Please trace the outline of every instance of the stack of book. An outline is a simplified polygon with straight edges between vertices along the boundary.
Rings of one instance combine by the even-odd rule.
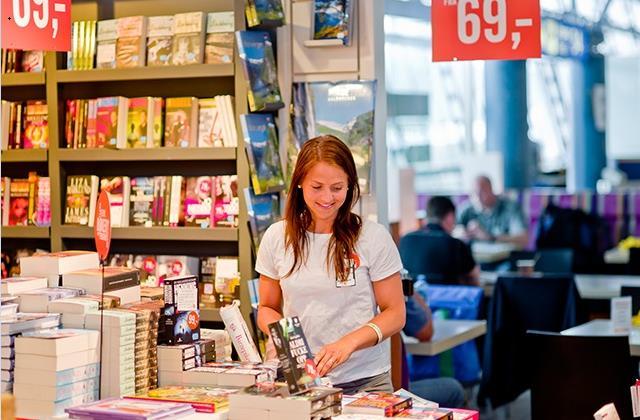
[[[127,397],[133,399],[163,401],[186,403],[190,404],[197,412],[210,413],[216,413],[227,410],[229,403],[229,396],[238,392],[240,388],[202,387],[168,386],[153,390],[143,394],[138,394],[133,397]]]
[[[46,101],[40,100],[31,100],[24,102],[13,102],[2,100],[1,106],[2,124],[2,150],[15,149],[47,149],[49,145],[48,118],[48,110]]]
[[[93,59],[95,54],[96,38],[96,29],[97,23],[94,19],[87,21],[76,21],[72,23],[71,31],[72,43],[72,50],[67,55],[67,69],[72,70],[84,70],[93,68]]]
[[[215,347],[216,351],[215,360],[219,362],[226,362],[231,361],[232,351],[232,344],[230,336],[226,330],[218,330],[201,328],[201,336],[203,340],[213,340],[215,343]]]
[[[321,387],[315,387],[293,396],[289,394],[285,385],[276,383],[271,386],[264,384],[250,386],[235,394],[229,396],[230,405],[229,420],[248,420],[270,418],[282,420],[330,418],[342,414],[342,390],[337,388]]]
[[[84,287],[87,293],[94,295],[100,295],[105,294],[119,298],[121,305],[140,301],[140,282],[138,270],[124,267],[105,267],[102,269],[98,268],[75,271],[63,274],[62,277],[62,284],[66,287]]]
[[[16,398],[17,416],[27,418],[47,418],[63,415],[65,408],[94,401],[98,398],[99,388],[99,333],[95,331],[62,329],[23,334],[15,340],[16,363],[14,393]]]
[[[1,181],[2,213],[2,226],[24,226],[28,225],[43,226],[49,226],[51,222],[50,187],[50,177],[39,177],[35,172],[30,172],[28,179],[13,179],[6,177],[2,177]]]
[[[164,345],[158,346],[158,366],[159,386],[165,386],[178,385],[182,383],[182,375],[184,371],[202,366],[207,363],[216,361],[216,348],[214,340],[199,340],[193,343],[178,345]]]
[[[198,294],[198,280],[197,276],[178,276],[165,279],[164,284],[164,303],[163,316],[161,320],[160,329],[164,330],[164,341],[159,341],[159,343],[166,344],[188,344],[200,339],[200,318]]]
[[[86,328],[101,331],[102,343],[102,368],[105,373],[101,379],[101,397],[116,397],[135,394],[135,348],[136,326],[136,314],[128,312],[115,310],[104,310],[97,313],[88,313],[85,322]]]
[[[61,317],[61,324],[63,328],[74,329],[85,329],[85,318],[87,313],[99,311],[100,307],[99,300],[83,298],[85,297],[80,295],[80,297],[68,298],[56,300],[49,303],[48,308],[48,312],[53,313],[59,313]]]
[[[1,60],[2,66],[2,73],[31,72],[40,72],[44,70],[44,51],[33,50],[27,51],[12,49],[2,49],[2,56]]]
[[[112,419],[127,420],[176,419],[190,416],[196,412],[190,404],[159,401],[151,401],[117,398],[110,398],[70,408],[65,410],[71,419],[94,420]]]
[[[50,302],[60,299],[68,298],[83,295],[85,294],[85,289],[74,287],[48,287],[50,288],[38,289],[22,292],[18,295],[20,308],[21,312],[28,313],[44,313],[48,312]]]
[[[182,372],[182,378],[181,385],[192,386],[223,386],[244,387],[264,382],[272,382],[275,380],[277,371],[277,364],[271,363],[227,362],[208,362],[204,366],[195,368]]]
[[[125,254],[112,254],[107,259],[109,265],[133,268],[139,270],[141,286],[146,287],[158,287],[163,285],[165,278],[170,277],[190,275],[197,275],[199,272],[200,261],[197,257],[193,257],[181,255],[147,255]]]
[[[60,275],[79,270],[99,268],[99,258],[97,252],[83,251],[74,251],[70,250],[46,254],[37,254],[20,258],[20,271],[22,276],[45,276],[48,278],[49,286],[56,286],[60,285]]]
[[[46,288],[48,285],[47,277],[29,277],[25,276],[23,277],[14,277],[4,278],[0,280],[0,295],[4,297],[11,295],[15,296],[21,293],[33,290]]]

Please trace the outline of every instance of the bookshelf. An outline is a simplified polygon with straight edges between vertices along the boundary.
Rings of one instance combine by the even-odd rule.
[[[79,248],[93,249],[93,228],[63,225],[66,176],[77,174],[144,176],[163,175],[183,175],[187,176],[237,174],[240,203],[239,228],[153,227],[131,227],[113,228],[111,253],[128,253],[206,256],[238,256],[241,276],[241,311],[248,323],[251,308],[247,282],[253,275],[251,238],[242,190],[249,185],[249,168],[242,138],[234,148],[168,148],[115,150],[101,149],[66,149],[64,137],[64,103],[68,99],[123,95],[128,97],[145,96],[177,97],[182,96],[211,97],[222,94],[235,96],[236,122],[240,134],[238,115],[247,112],[247,88],[236,51],[235,64],[199,64],[183,66],[149,67],[126,69],[101,69],[74,71],[64,69],[65,54],[49,52],[45,57],[46,72],[3,74],[1,79],[3,100],[47,99],[49,116],[50,150],[10,150],[2,153],[2,162],[10,163],[14,169],[7,176],[38,169],[39,173],[51,178],[51,227],[2,227],[2,238],[11,238],[10,247],[18,248],[35,240],[47,242],[51,251]],[[172,0],[72,0],[72,20],[106,19],[139,15],[152,16],[197,11],[211,12],[234,11],[237,31],[244,29],[244,0],[187,0],[179,2]],[[202,321],[221,322],[219,311],[215,309],[202,309]]]

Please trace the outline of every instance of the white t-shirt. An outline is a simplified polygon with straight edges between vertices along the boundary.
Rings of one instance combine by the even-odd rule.
[[[280,221],[270,226],[262,238],[255,267],[257,272],[279,281],[283,296],[283,312],[284,317],[299,316],[311,350],[315,355],[324,345],[334,342],[369,322],[379,312],[373,291],[372,282],[381,280],[400,271],[403,267],[398,250],[390,235],[383,226],[373,222],[365,221],[356,245],[356,285],[337,287],[333,265],[327,270],[326,258],[328,244],[331,234],[307,233],[309,240],[308,259],[291,276],[284,278],[293,264],[293,252],[285,247],[285,221]],[[390,342],[386,340],[378,345],[354,352],[348,360],[327,375],[335,385],[377,375],[390,370]]]

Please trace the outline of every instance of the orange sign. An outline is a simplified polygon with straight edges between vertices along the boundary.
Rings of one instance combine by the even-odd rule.
[[[510,60],[532,58],[539,58],[541,54],[541,22],[539,0],[433,0],[431,9],[432,17],[432,39],[433,61],[446,61],[490,59]]]
[[[106,260],[109,252],[111,240],[110,208],[108,195],[104,190],[99,195],[96,208],[94,223],[94,237],[96,248],[101,261]]]
[[[2,48],[13,49],[55,51],[71,51],[71,0],[2,0]]]

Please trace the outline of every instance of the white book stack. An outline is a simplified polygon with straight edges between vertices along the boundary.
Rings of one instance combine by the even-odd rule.
[[[101,398],[118,397],[135,394],[135,348],[136,326],[136,314],[128,312],[115,310],[106,310],[93,313],[87,313],[85,320],[85,328],[93,330],[102,330],[102,364],[103,372],[109,372],[101,377]]]
[[[198,340],[197,342],[189,344],[173,345],[164,345],[158,346],[158,366],[159,386],[165,386],[180,385],[182,382],[182,376],[184,371],[203,366],[206,363],[216,361],[216,344],[214,340]]]
[[[213,362],[208,363],[204,366],[195,368],[182,372],[182,381],[181,385],[188,386],[220,386],[243,387],[249,386],[263,382],[272,382],[276,379],[277,364],[268,362],[258,363],[230,362],[226,363]]]
[[[60,286],[60,275],[74,271],[81,270],[90,269],[99,267],[99,258],[97,252],[81,251],[63,251],[54,253],[29,256],[20,258],[20,270],[22,276],[47,276],[50,287]]]
[[[66,329],[26,333],[15,339],[16,366],[14,376],[14,395],[16,399],[16,416],[26,418],[49,418],[63,415],[65,408],[93,401],[98,400],[99,386],[99,333],[94,331]]]
[[[48,308],[48,312],[53,313],[59,313],[61,316],[61,324],[63,328],[68,328],[85,329],[85,318],[87,313],[99,311],[99,301],[88,299],[84,299],[79,297],[55,300],[49,303]]]
[[[32,290],[20,293],[18,296],[19,300],[20,311],[24,313],[41,313],[50,312],[49,307],[50,303],[56,300],[74,297],[77,296],[84,295],[85,293],[84,289],[79,288],[57,287],[48,287],[50,288]]]
[[[0,293],[2,296],[13,295],[32,290],[45,288],[48,287],[48,279],[45,277],[39,276],[41,277],[14,277],[4,278],[0,280]]]
[[[215,344],[216,355],[215,360],[219,362],[227,362],[232,360],[232,343],[231,338],[229,334],[226,330],[222,330],[208,329],[201,328],[201,338],[204,340],[213,340]]]
[[[13,389],[15,360],[15,338],[25,332],[58,327],[60,318],[59,314],[37,313],[30,313],[28,314],[18,313],[12,316],[3,317],[0,322],[2,323],[1,330],[2,334],[1,339],[1,370],[0,374],[2,392],[9,392]]]

